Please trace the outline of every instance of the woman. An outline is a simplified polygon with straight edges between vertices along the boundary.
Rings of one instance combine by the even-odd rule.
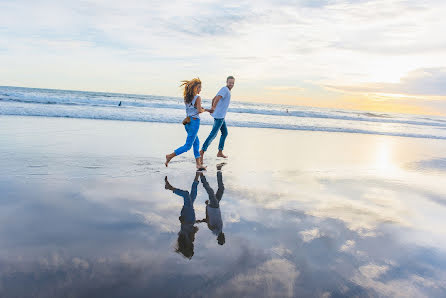
[[[198,95],[201,91],[201,82],[199,78],[195,78],[189,81],[184,80],[180,86],[180,87],[184,87],[184,100],[187,118],[183,122],[183,123],[187,132],[187,136],[185,144],[175,150],[171,153],[166,155],[166,159],[165,166],[167,167],[172,158],[190,150],[193,146],[194,155],[196,160],[196,166],[198,170],[205,170],[205,168],[201,162],[199,150],[199,143],[198,132],[200,124],[200,119],[199,114],[206,111],[210,111],[211,110],[201,108],[201,97]]]
[[[194,207],[193,205],[197,195],[197,187],[199,182],[198,179],[200,172],[197,172],[191,188],[190,192],[183,190],[175,188],[169,183],[167,176],[165,178],[165,189],[170,190],[175,194],[179,196],[183,197],[183,205],[179,219],[181,224],[181,229],[178,235],[177,245],[176,252],[181,254],[185,257],[189,259],[193,258],[194,252],[194,245],[195,235],[199,229],[195,225],[196,219]]]

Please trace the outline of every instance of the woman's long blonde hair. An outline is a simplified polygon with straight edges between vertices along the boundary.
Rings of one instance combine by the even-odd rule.
[[[179,86],[182,87],[184,86],[184,90],[183,94],[185,103],[191,103],[194,97],[194,96],[198,94],[198,88],[201,84],[201,82],[199,78],[195,78],[189,81],[187,80],[180,81],[183,83]]]

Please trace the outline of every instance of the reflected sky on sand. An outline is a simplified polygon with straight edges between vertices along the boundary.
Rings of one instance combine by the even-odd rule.
[[[216,171],[209,171],[201,177],[192,172],[186,177],[169,176],[169,183],[181,185],[185,190],[166,191],[166,182],[160,174],[157,179],[103,178],[90,181],[76,180],[66,184],[58,180],[42,185],[37,178],[28,179],[26,189],[11,181],[3,181],[2,187],[8,194],[1,202],[1,290],[3,294],[48,296],[53,295],[98,295],[115,296],[126,295],[145,296],[149,293],[170,296],[244,295],[293,296],[307,295],[326,296],[331,295],[440,296],[445,293],[446,252],[429,241],[436,231],[414,231],[413,223],[406,220],[407,206],[395,204],[393,185],[380,185],[375,181],[362,181],[361,189],[370,188],[370,194],[359,194],[360,190],[350,186],[348,192],[363,198],[356,201],[335,192],[338,183],[355,185],[351,182],[327,181],[320,185],[333,191],[327,192],[327,199],[311,203],[314,208],[309,208],[307,201],[291,200],[272,190],[263,194],[231,188],[230,174],[225,175],[224,168],[220,173],[226,188],[220,203],[223,227],[209,227],[206,201],[210,199],[202,181],[204,176],[217,190]],[[212,228],[223,231],[226,239],[223,245],[219,244],[219,232],[215,233]],[[381,199],[370,204],[371,197]],[[405,191],[421,197],[412,190]]]
[[[279,169],[263,164],[255,168],[235,157],[222,164],[221,160],[209,159],[207,171],[200,174],[193,170],[193,159],[179,158],[168,170],[162,167],[162,158],[138,156],[111,150],[102,156],[64,151],[62,131],[57,148],[42,154],[33,142],[14,151],[12,142],[6,143],[4,133],[0,139],[5,146],[0,150],[0,190],[0,297],[100,297],[193,297],[212,296],[338,297],[342,296],[441,297],[446,296],[446,193],[437,183],[446,177],[444,171],[418,169],[430,167],[439,156],[398,159],[393,155],[399,150],[395,143],[376,140],[376,155],[349,167],[346,161],[337,167],[330,165],[309,168],[303,161],[301,169],[284,163]],[[232,130],[236,139],[238,130]]]

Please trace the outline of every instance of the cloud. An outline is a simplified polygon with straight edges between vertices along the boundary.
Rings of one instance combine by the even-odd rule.
[[[412,275],[407,279],[403,279],[381,280],[380,277],[386,274],[390,268],[388,265],[379,265],[372,263],[361,266],[351,280],[362,287],[374,290],[377,294],[377,296],[394,297],[426,297],[425,293],[421,291],[420,287],[433,288],[437,285],[429,279],[420,278],[416,275]]]
[[[266,85],[265,90],[272,91],[302,91],[305,89],[297,86],[267,86]]]
[[[362,266],[358,269],[360,273],[364,276],[369,279],[375,279],[387,272],[389,268],[387,265],[380,266],[375,264],[369,264]]]
[[[444,3],[437,1],[422,3],[418,1],[388,1],[379,0],[375,1],[363,1],[346,5],[344,3],[335,5],[330,9],[336,12],[336,17],[342,15],[347,23],[355,23],[356,26],[347,27],[338,34],[338,40],[332,43],[332,47],[334,48],[373,54],[388,55],[402,55],[432,52],[438,51],[446,46],[446,40],[443,38],[437,38],[433,33],[443,22],[440,16],[444,7]],[[437,6],[437,11],[432,8]]]
[[[441,67],[439,68],[424,68],[415,70],[409,73],[397,83],[367,83],[349,86],[326,85],[326,87],[342,91],[352,92],[373,93],[403,94],[410,95],[444,96],[446,96],[446,67]]]
[[[240,24],[258,16],[251,12],[251,7],[243,4],[237,7],[227,7],[223,4],[219,5],[212,4],[204,7],[201,6],[200,10],[195,10],[192,15],[172,16],[165,21],[166,27],[173,31],[178,31],[178,32],[193,36],[213,36],[234,34],[238,33],[236,29]]]
[[[216,290],[217,296],[225,297],[229,295],[236,296],[254,296],[258,294],[260,289],[262,289],[263,294],[268,297],[295,297],[294,286],[295,281],[300,274],[294,264],[284,259],[272,259],[261,264],[248,272],[236,275],[223,286]]]
[[[346,252],[349,251],[354,248],[355,244],[355,241],[353,240],[347,240],[344,245],[342,245],[341,249],[340,247],[340,251]]]
[[[307,230],[299,232],[303,241],[306,242],[310,242],[315,239],[319,238],[324,235],[322,235],[318,228],[313,228],[315,229]]]

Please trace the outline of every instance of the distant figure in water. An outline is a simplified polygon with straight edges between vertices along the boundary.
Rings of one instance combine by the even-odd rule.
[[[198,220],[197,223],[206,222],[208,227],[212,232],[213,234],[217,236],[217,241],[219,245],[223,245],[225,242],[225,236],[222,231],[223,225],[220,208],[219,202],[221,201],[224,191],[224,187],[221,169],[225,163],[220,163],[222,164],[217,165],[217,177],[218,189],[216,193],[212,189],[206,179],[202,172],[200,175],[202,183],[208,194],[209,198],[206,202],[206,218],[202,220]]]
[[[195,213],[193,205],[197,195],[197,187],[199,183],[198,178],[201,173],[197,172],[194,179],[191,189],[190,193],[187,191],[175,188],[169,183],[167,176],[165,178],[165,189],[170,190],[175,194],[182,197],[184,201],[179,220],[181,224],[181,229],[178,235],[177,245],[176,252],[181,254],[185,257],[189,259],[193,258],[194,252],[194,245],[195,235],[198,231],[198,227],[194,226],[196,221]]]
[[[189,81],[184,80],[180,86],[180,87],[184,87],[184,100],[186,112],[186,117],[183,121],[187,135],[186,141],[184,145],[176,149],[171,153],[166,155],[165,167],[167,167],[172,158],[190,150],[192,146],[195,157],[197,170],[204,170],[207,168],[203,166],[199,150],[199,143],[198,132],[200,125],[200,118],[199,114],[211,110],[201,108],[201,97],[198,95],[201,91],[201,82],[199,78],[195,78]]]
[[[287,108],[286,111],[287,115],[289,112]]]
[[[122,102],[120,101],[118,105],[119,106],[121,106]]]

